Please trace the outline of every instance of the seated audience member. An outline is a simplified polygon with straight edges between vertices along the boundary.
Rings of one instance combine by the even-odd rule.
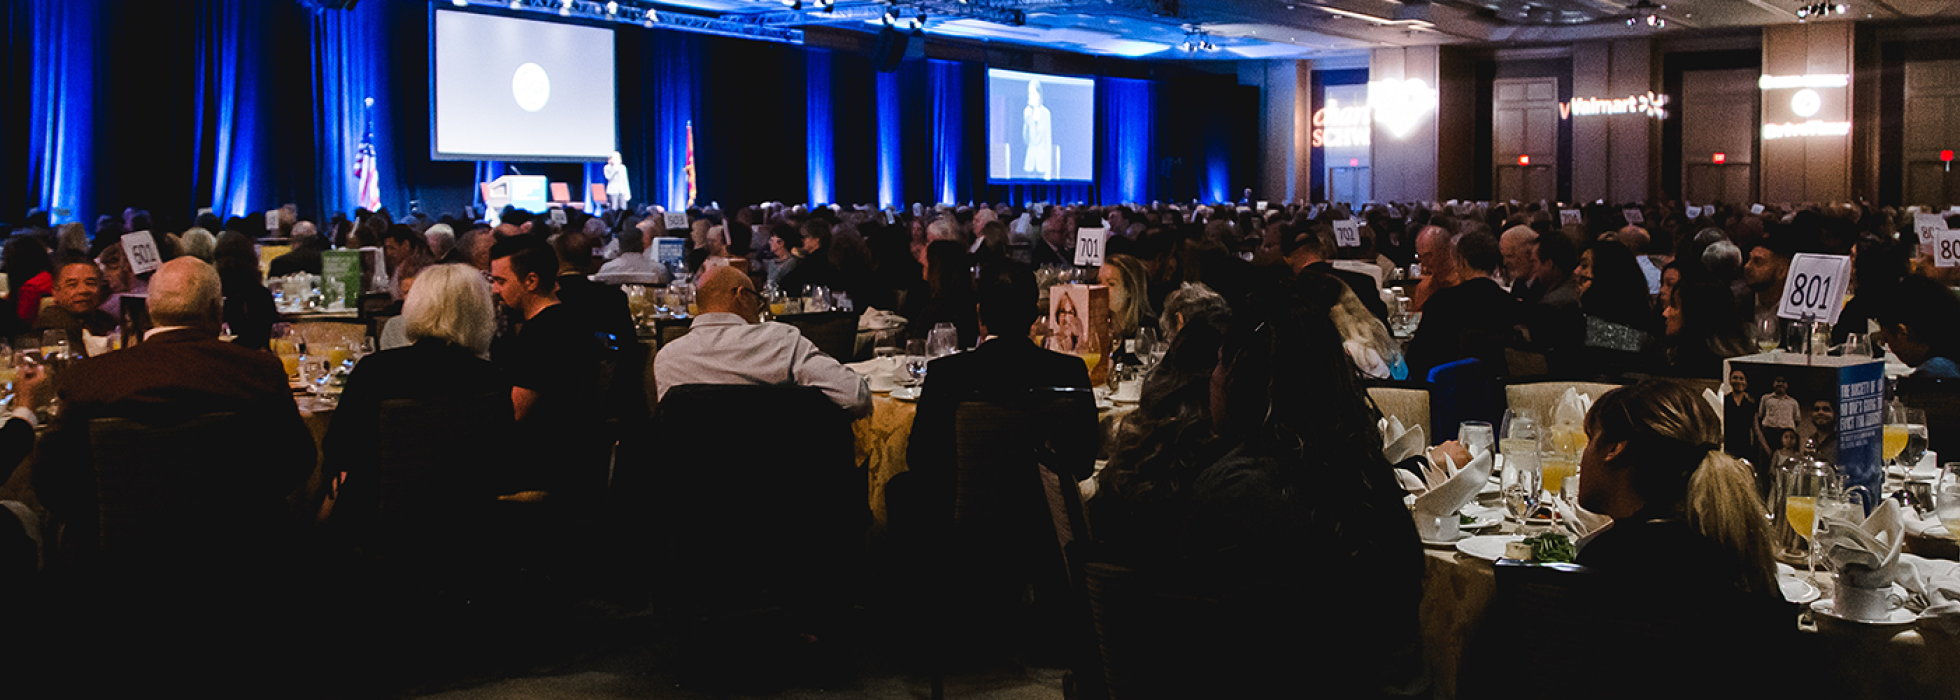
[[[1875,314],[1874,305],[1890,296],[1892,291],[1907,274],[1909,262],[1902,245],[1888,245],[1877,242],[1866,242],[1857,245],[1853,260],[1851,298],[1845,302],[1837,322],[1833,328],[1832,344],[1841,344],[1853,333],[1864,334]]]
[[[357,529],[374,513],[377,478],[372,474],[380,444],[380,417],[383,402],[400,399],[434,402],[491,398],[506,405],[501,415],[512,416],[510,386],[487,358],[495,324],[492,294],[481,274],[464,264],[436,265],[419,272],[407,293],[402,314],[392,321],[401,325],[408,344],[384,350],[362,360],[347,380],[332,423],[321,444],[325,474],[337,476],[338,498],[332,515],[335,527]],[[479,473],[473,483],[444,485],[455,493],[476,495],[486,499],[512,490],[508,473]],[[483,426],[485,435],[507,434],[507,426]]]
[[[1437,292],[1457,284],[1459,271],[1453,235],[1447,230],[1436,226],[1427,226],[1416,236],[1415,246],[1423,277],[1410,294],[1410,312],[1423,311],[1428,300]]]
[[[1493,276],[1501,261],[1497,241],[1487,233],[1475,232],[1464,235],[1457,243],[1455,260],[1459,261],[1458,284],[1435,291],[1425,306],[1422,321],[1408,345],[1407,356],[1410,378],[1426,377],[1429,370],[1438,365],[1467,358],[1477,358],[1494,377],[1506,375],[1504,350],[1510,341],[1520,316],[1516,300],[1497,283]]]
[[[382,246],[385,264],[390,271],[394,270],[411,255],[420,254],[434,257],[428,246],[427,239],[409,226],[402,224],[396,224],[388,227],[382,241]]]
[[[836,271],[830,259],[828,248],[832,234],[830,223],[822,219],[813,219],[803,225],[800,245],[788,252],[798,260],[792,269],[784,273],[777,282],[779,288],[787,294],[802,295],[809,286],[832,287],[836,285]]]
[[[593,249],[597,242],[595,238],[581,231],[572,231],[559,236],[552,244],[560,260],[557,282],[557,296],[562,303],[586,316],[588,324],[612,336],[611,344],[615,347],[637,340],[635,327],[625,293],[620,289],[590,280],[587,276],[594,263]]]
[[[1163,335],[1162,342],[1168,344],[1174,340],[1188,320],[1210,315],[1222,315],[1228,313],[1226,302],[1223,298],[1201,283],[1184,283],[1165,298],[1164,309],[1159,320]]]
[[[636,226],[629,226],[617,238],[620,253],[618,257],[604,264],[596,275],[597,281],[607,284],[647,284],[656,285],[668,283],[668,274],[664,266],[655,261],[647,249],[652,237],[651,219],[638,222]]]
[[[256,243],[249,237],[236,231],[228,231],[218,237],[214,254],[225,300],[224,321],[234,338],[233,342],[250,349],[266,349],[269,345],[272,326],[279,320],[274,298],[261,279]]]
[[[42,299],[51,294],[54,286],[52,261],[47,250],[37,238],[30,236],[14,236],[6,241],[4,248],[0,248],[0,267],[8,276],[13,310],[20,322],[18,329],[7,334],[13,335],[31,327],[38,317]]]
[[[802,263],[803,258],[795,254],[802,246],[802,234],[794,227],[787,224],[775,224],[770,227],[769,249],[771,256],[768,261],[767,274],[767,282],[781,290],[786,276]]]
[[[1755,349],[1747,334],[1746,328],[1738,317],[1727,286],[1717,282],[1701,281],[1687,284],[1673,289],[1663,313],[1668,359],[1668,374],[1676,377],[1702,379],[1720,378],[1725,359],[1753,353]]]
[[[1902,279],[1873,305],[1873,315],[1880,328],[1878,335],[1889,349],[1914,370],[1912,376],[1936,379],[1960,379],[1960,299],[1945,285],[1925,277],[1912,275]]]
[[[1750,469],[1720,451],[1721,424],[1713,408],[1693,391],[1675,382],[1652,380],[1606,393],[1587,416],[1588,443],[1582,462],[1578,501],[1584,509],[1613,518],[1613,525],[1581,545],[1576,562],[1604,575],[1648,583],[1658,593],[1701,595],[1729,592],[1781,599],[1770,552],[1768,528]]]
[[[180,255],[195,257],[208,263],[213,263],[216,243],[216,238],[210,231],[200,228],[193,228],[184,232],[180,239],[178,251]]]
[[[261,462],[263,479],[238,486],[236,494],[266,515],[268,526],[287,513],[286,497],[305,482],[316,466],[317,455],[312,435],[302,420],[280,361],[272,355],[217,340],[222,314],[221,282],[215,268],[194,258],[183,257],[162,264],[150,282],[149,310],[155,325],[138,345],[72,364],[56,378],[58,396],[64,407],[43,439],[33,473],[36,494],[56,518],[66,523],[65,542],[84,547],[93,546],[95,497],[88,423],[97,418],[122,418],[145,422],[230,412],[260,421],[266,430],[242,437],[237,445],[212,445],[213,450],[244,449]]]
[[[1218,697],[1294,697],[1310,688],[1329,697],[1378,697],[1423,691],[1426,682],[1419,629],[1424,563],[1418,536],[1383,450],[1376,418],[1325,308],[1283,292],[1254,298],[1234,313],[1211,384],[1211,417],[1228,454],[1196,473],[1177,507],[1159,511],[1164,521],[1147,530],[1171,538],[1164,542],[1110,543],[1120,549],[1148,554],[1133,564],[1222,599],[1209,624],[1223,625],[1232,632],[1206,644],[1203,658],[1189,660],[1218,678]],[[1309,625],[1345,630],[1341,644],[1274,643]],[[1324,600],[1348,590],[1370,590],[1369,607],[1299,605],[1300,601]]]
[[[1372,276],[1335,267],[1331,261],[1336,248],[1331,231],[1321,226],[1309,224],[1305,226],[1287,227],[1281,242],[1286,263],[1296,276],[1310,272],[1330,276],[1347,285],[1367,312],[1378,320],[1386,322],[1387,308],[1380,295],[1378,285]]]
[[[939,532],[951,519],[956,471],[954,411],[959,403],[987,391],[1009,391],[1054,387],[1090,389],[1087,368],[1080,359],[1040,348],[1033,343],[1028,333],[1040,314],[1036,302],[1039,293],[1031,270],[1017,264],[1004,264],[985,270],[978,304],[980,321],[990,338],[974,350],[932,360],[913,424],[907,454],[909,470],[902,481],[895,479],[887,488],[893,529],[908,529],[904,536],[917,537]],[[1050,443],[1056,454],[1053,463],[1043,462],[1055,475],[1077,481],[1090,476],[1099,440],[1094,411],[1085,407],[1086,413],[1067,425],[1056,425]],[[951,241],[936,241],[933,245],[959,245]]]
[[[859,417],[871,414],[872,395],[864,379],[821,351],[792,325],[758,322],[762,299],[745,273],[732,267],[719,267],[710,272],[695,294],[702,313],[694,319],[690,331],[655,354],[654,376],[659,397],[674,387],[687,384],[788,385],[814,386],[820,389],[836,403]]]
[[[405,347],[411,343],[406,336],[405,306],[407,298],[420,274],[437,263],[427,255],[413,254],[396,268],[393,278],[395,300],[380,315],[391,316],[383,326],[378,338],[379,349],[384,350]],[[494,321],[494,304],[492,312]]]
[[[490,251],[498,238],[487,230],[479,229],[464,234],[458,241],[457,248],[465,263],[486,274],[490,272],[491,264]]]
[[[1041,237],[1033,243],[1032,259],[1035,266],[1055,265],[1072,265],[1074,261],[1073,251],[1075,230],[1073,216],[1060,207],[1050,208],[1047,216],[1041,223]]]
[[[1138,409],[1124,418],[1110,448],[1110,458],[1099,479],[1098,496],[1088,503],[1097,538],[1118,546],[1140,546],[1171,541],[1173,533],[1146,530],[1175,526],[1199,472],[1221,457],[1214,439],[1210,397],[1212,377],[1230,315],[1221,302],[1216,305],[1198,305],[1185,316],[1161,361],[1145,376]],[[1133,561],[1148,554],[1111,550],[1106,555],[1117,561]],[[1174,296],[1198,288],[1188,286]]]
[[[1511,292],[1523,305],[1535,304],[1548,289],[1536,279],[1539,267],[1536,250],[1540,236],[1530,226],[1519,224],[1504,231],[1498,239],[1503,260],[1505,277],[1511,282]]]
[[[309,221],[301,221],[293,226],[290,251],[273,259],[269,265],[266,276],[272,278],[283,277],[298,272],[304,272],[316,275],[321,274],[322,266],[322,254],[330,245],[330,241],[319,234],[316,225]]]
[[[551,246],[535,234],[520,234],[496,243],[491,253],[491,288],[520,326],[516,336],[497,348],[493,359],[512,385],[511,398],[523,449],[532,451],[518,463],[554,469],[554,473],[525,475],[551,492],[575,491],[574,498],[591,495],[592,475],[584,470],[611,446],[601,442],[600,429],[608,347],[585,315],[560,302],[557,296],[558,258]],[[569,454],[573,467],[564,469]]]
[[[36,331],[59,330],[66,334],[71,351],[88,355],[99,354],[108,350],[107,338],[118,326],[117,319],[100,310],[101,294],[100,272],[93,261],[83,258],[78,260],[64,263],[57,270],[54,289],[54,304],[43,309],[32,328]],[[85,340],[89,335],[98,338],[99,349],[92,350]]]
[[[1123,341],[1135,338],[1138,331],[1151,325],[1156,319],[1156,312],[1149,304],[1146,272],[1140,261],[1128,255],[1116,254],[1109,257],[1098,271],[1098,283],[1109,287],[1109,302],[1112,319],[1111,340],[1120,351]]]
[[[423,234],[427,245],[437,264],[455,264],[465,262],[456,244],[457,238],[453,228],[449,224],[438,223],[425,230]]]
[[[1606,240],[1595,244],[1583,254],[1576,276],[1580,281],[1580,309],[1583,315],[1582,335],[1577,353],[1561,360],[1555,358],[1554,369],[1571,362],[1598,374],[1648,370],[1654,364],[1655,328],[1647,279],[1630,251],[1616,241]]]
[[[954,240],[936,240],[927,246],[927,259],[923,279],[913,282],[899,311],[907,320],[907,334],[913,338],[926,338],[937,323],[951,323],[955,326],[961,347],[973,347],[979,334],[972,273],[965,247]]]

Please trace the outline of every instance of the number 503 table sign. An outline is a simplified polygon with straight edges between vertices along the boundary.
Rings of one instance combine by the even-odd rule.
[[[1784,319],[1822,321],[1835,324],[1843,307],[1850,268],[1850,259],[1844,256],[1796,254],[1791,262],[1778,313]]]

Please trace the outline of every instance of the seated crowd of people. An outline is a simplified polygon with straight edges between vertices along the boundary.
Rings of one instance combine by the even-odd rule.
[[[537,506],[525,515],[570,538],[607,516],[609,479],[631,460],[659,461],[659,448],[630,449],[673,387],[695,384],[815,386],[842,411],[869,416],[874,396],[866,381],[789,325],[762,322],[766,295],[823,287],[904,317],[914,338],[951,323],[966,351],[931,362],[902,474],[887,489],[891,542],[926,549],[953,527],[958,486],[957,406],[1007,389],[1091,387],[1083,361],[1041,348],[1040,268],[1072,266],[1078,229],[1108,228],[1107,255],[1093,278],[1110,289],[1112,353],[1139,363],[1127,340],[1160,337],[1168,348],[1143,378],[1140,406],[1106,442],[1092,410],[1045,426],[1043,465],[1065,481],[1091,478],[1097,453],[1109,458],[1067,557],[1077,576],[1084,561],[1114,562],[1232,597],[1246,629],[1343,628],[1342,645],[1281,633],[1222,642],[1201,657],[1250,694],[1310,681],[1333,697],[1420,697],[1429,691],[1417,621],[1425,574],[1420,542],[1383,444],[1367,381],[1474,359],[1492,376],[1614,377],[1633,384],[1602,399],[1589,419],[1580,504],[1621,522],[1581,550],[1578,562],[1614,575],[1643,576],[1652,562],[1689,552],[1705,567],[1656,585],[1776,597],[1761,506],[1747,468],[1720,453],[1720,418],[1694,393],[1652,376],[1717,380],[1722,360],[1754,351],[1763,334],[1785,337],[1775,309],[1795,253],[1853,255],[1855,275],[1835,339],[1870,333],[1924,375],[1960,378],[1960,268],[1936,268],[1901,211],[1857,205],[1763,210],[1711,205],[1691,220],[1675,202],[1639,207],[1589,206],[1575,224],[1540,206],[1377,205],[1355,213],[1338,206],[946,206],[909,211],[761,205],[730,211],[689,209],[689,230],[666,231],[660,212],[548,218],[510,209],[492,223],[362,211],[315,222],[287,207],[279,224],[202,215],[188,227],[134,210],[86,229],[35,215],[4,244],[10,304],[0,305],[0,335],[62,330],[88,359],[15,377],[13,416],[0,426],[0,478],[26,463],[46,522],[21,522],[45,541],[44,571],[14,566],[0,576],[89,577],[124,555],[103,516],[98,418],[168,425],[211,413],[250,416],[254,438],[211,450],[251,450],[264,469],[226,487],[235,520],[267,548],[286,534],[361,555],[383,550],[403,481],[382,446],[415,441],[416,425],[389,424],[417,405],[469,412],[468,433],[420,437],[458,444],[486,463],[435,488],[454,513],[493,518],[488,502]],[[397,298],[375,353],[354,368],[317,450],[269,344],[278,320],[253,243],[262,236],[290,239],[291,251],[270,261],[269,276],[319,271],[330,246],[380,248]],[[663,284],[691,274],[699,309],[686,336],[647,350],[618,284]],[[1092,633],[1079,589],[1050,609],[1068,633],[1091,635],[1070,653],[1074,693],[1098,693]],[[107,352],[129,295],[143,296],[151,328]],[[166,261],[136,275],[119,239],[149,230]],[[656,237],[685,238],[685,258],[671,266],[654,259]],[[1358,217],[1358,245],[1337,245],[1334,221]],[[800,419],[759,413],[725,417],[733,438],[744,423]],[[1414,312],[1422,317],[1404,346],[1388,329]],[[60,407],[37,445],[35,408]],[[1369,605],[1323,605],[1368,590]],[[1651,229],[1627,222],[1626,208],[1643,208]]]

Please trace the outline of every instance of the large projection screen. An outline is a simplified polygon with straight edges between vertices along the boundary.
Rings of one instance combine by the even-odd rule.
[[[1039,74],[989,68],[987,81],[989,182],[1000,183],[1055,182],[1091,182],[1095,174],[1095,81],[1091,78]]]
[[[538,21],[461,11],[434,11],[432,90],[432,157],[439,160],[591,161],[607,159],[617,148],[614,35],[610,29],[566,23]]]

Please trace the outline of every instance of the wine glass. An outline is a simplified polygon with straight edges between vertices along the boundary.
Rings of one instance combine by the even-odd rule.
[[[958,349],[958,340],[957,331],[949,324],[941,324],[930,331],[926,343],[926,354],[928,358],[935,359],[956,353]]]
[[[1755,340],[1760,351],[1766,353],[1773,353],[1779,350],[1783,344],[1781,319],[1773,314],[1766,314],[1758,317],[1754,330]]]
[[[1960,462],[1948,462],[1942,468],[1937,482],[1934,497],[1934,513],[1946,528],[1950,537],[1960,541]]]
[[[1882,435],[1882,458],[1888,462],[1907,470],[1911,470],[1926,451],[1927,434],[1924,411],[1895,404],[1887,408],[1887,416]]]
[[[1473,459],[1480,453],[1489,453],[1495,445],[1495,435],[1493,427],[1488,421],[1464,421],[1459,424],[1458,440],[1470,453]]]
[[[1146,367],[1154,366],[1157,360],[1162,355],[1156,349],[1159,344],[1156,328],[1145,327],[1139,329],[1135,342],[1135,354],[1144,362]]]
[[[927,354],[927,341],[920,339],[911,339],[907,341],[905,356],[905,370],[899,383],[915,391],[921,386],[927,375],[928,365],[930,359]]]

